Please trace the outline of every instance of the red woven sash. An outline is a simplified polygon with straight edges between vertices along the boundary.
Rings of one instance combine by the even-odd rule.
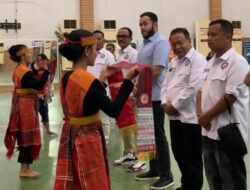
[[[152,106],[151,102],[152,86],[152,70],[151,66],[134,63],[121,62],[110,66],[110,67],[115,68],[120,68],[115,74],[108,78],[112,99],[115,98],[121,86],[123,78],[122,69],[129,69],[137,65],[139,74],[138,89],[136,103],[138,110],[137,136],[137,154],[139,161],[143,161],[155,158],[156,154],[156,150],[154,132],[154,126]],[[135,118],[134,113],[130,110],[133,110],[132,105],[129,99],[124,106],[122,112],[117,121],[119,128],[123,128],[135,123]],[[120,124],[127,123],[127,126],[122,125]]]

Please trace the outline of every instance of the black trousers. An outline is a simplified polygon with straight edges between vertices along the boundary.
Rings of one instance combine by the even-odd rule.
[[[170,120],[170,127],[171,141],[172,149],[175,159],[177,162],[182,175],[181,180],[183,190],[201,190],[203,183],[203,174],[202,151],[202,146],[201,127],[197,124],[191,124],[183,123],[178,120]]]
[[[203,149],[204,161],[205,171],[210,190],[247,190],[247,174],[245,165],[243,157],[234,158],[234,159],[228,157],[225,151],[223,144],[219,141],[214,140],[207,137],[203,137]]]
[[[19,154],[18,161],[19,163],[32,164],[33,162],[31,155],[32,146],[27,146],[29,147],[19,147]]]
[[[159,175],[161,179],[172,180],[173,178],[172,173],[170,167],[170,162],[169,147],[165,133],[164,126],[164,118],[165,114],[163,109],[161,106],[161,101],[152,101],[152,103],[154,122],[155,136],[156,146],[157,156],[155,160],[151,160],[150,163],[150,172],[153,174]]]
[[[42,118],[42,122],[47,122],[49,121],[48,112],[48,104],[45,104],[45,98],[40,98],[39,101],[39,112]]]

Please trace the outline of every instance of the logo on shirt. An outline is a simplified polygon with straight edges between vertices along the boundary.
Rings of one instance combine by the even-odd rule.
[[[225,62],[221,65],[221,69],[225,69],[228,65],[228,64],[229,63]]]
[[[185,62],[185,66],[191,65],[189,64],[191,63],[190,60],[188,60]]]
[[[126,60],[130,57],[129,56],[127,53],[124,57],[125,61]]]
[[[101,54],[101,58],[105,58],[105,54]]]
[[[149,100],[149,96],[146,94],[141,94],[140,98],[140,102],[143,104],[148,104]]]

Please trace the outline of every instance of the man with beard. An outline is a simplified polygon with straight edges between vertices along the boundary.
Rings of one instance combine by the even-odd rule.
[[[228,146],[234,146],[233,142],[229,145],[222,141],[218,133],[219,129],[231,123],[237,123],[237,126],[244,140],[247,141],[248,137],[249,106],[248,108],[249,96],[248,88],[243,82],[244,78],[249,70],[249,66],[244,57],[236,52],[232,46],[233,28],[233,24],[226,20],[221,19],[210,22],[208,30],[208,45],[216,54],[209,61],[204,71],[197,96],[197,109],[198,121],[202,127],[204,165],[207,179],[210,189],[245,190],[247,189],[246,177],[246,169],[243,155],[238,155],[230,149],[227,149]],[[235,144],[242,140],[238,138],[233,140]],[[231,110],[231,113],[228,108],[228,106]]]
[[[104,38],[104,33],[101,31],[97,30],[93,32],[94,34],[97,38],[97,52],[98,52],[97,56],[95,60],[94,66],[90,67],[87,67],[87,71],[93,74],[98,78],[100,75],[102,69],[105,65],[110,64],[114,64],[115,60],[114,59],[114,55],[110,52],[104,48],[105,39]],[[109,140],[110,130],[110,122],[109,118],[104,112],[100,111],[101,115],[101,121],[103,128],[104,133],[106,142],[108,145]],[[107,89],[106,87],[107,95],[110,96],[110,92],[108,87]]]
[[[152,74],[152,104],[154,121],[154,125],[156,146],[156,150],[157,154],[156,159],[150,160],[150,170],[147,172],[136,176],[135,179],[137,180],[141,180],[160,179],[151,186],[151,189],[164,189],[173,185],[173,178],[172,173],[170,169],[170,159],[168,143],[166,137],[164,127],[164,111],[161,105],[161,101],[160,96],[162,84],[166,74],[168,59],[169,59],[170,47],[168,42],[158,31],[158,20],[157,15],[151,12],[144,12],[140,17],[139,23],[142,35],[144,39],[142,46],[139,48],[137,60],[140,64],[144,64],[151,65],[153,73]]]

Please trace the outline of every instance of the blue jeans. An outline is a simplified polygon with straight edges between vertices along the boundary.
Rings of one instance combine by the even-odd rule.
[[[240,157],[236,159],[232,159],[228,157],[225,151],[225,149],[223,145],[220,141],[213,140],[207,137],[203,137],[203,150],[205,170],[206,175],[210,190],[247,190],[246,175],[246,169],[243,157]]]

